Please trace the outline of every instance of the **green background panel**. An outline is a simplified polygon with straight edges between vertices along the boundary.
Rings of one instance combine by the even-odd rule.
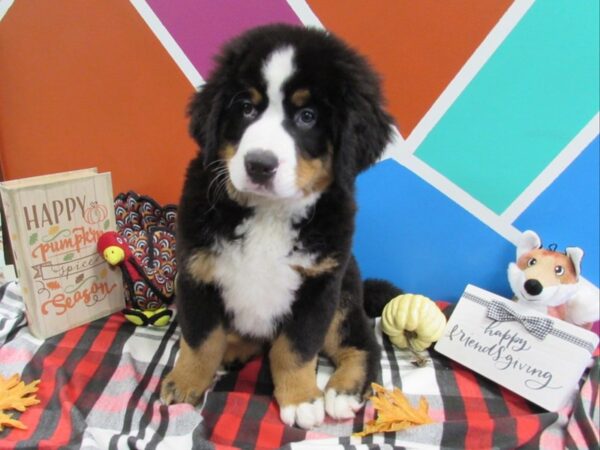
[[[415,154],[497,213],[503,212],[511,203],[590,120],[598,110],[598,73],[599,35],[598,24],[599,4],[597,0],[569,2],[546,0],[534,4],[417,150]]]

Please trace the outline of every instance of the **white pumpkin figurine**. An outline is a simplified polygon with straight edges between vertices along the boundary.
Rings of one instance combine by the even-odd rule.
[[[382,331],[389,336],[391,342],[399,348],[411,350],[417,358],[416,365],[423,366],[427,360],[417,353],[424,350],[441,337],[446,325],[446,319],[440,308],[431,300],[423,295],[405,294],[396,297],[385,305],[381,318]]]

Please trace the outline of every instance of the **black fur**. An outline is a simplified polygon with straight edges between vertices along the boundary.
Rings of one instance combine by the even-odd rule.
[[[364,307],[366,312],[369,317],[377,317],[381,315],[386,304],[396,296],[403,294],[403,291],[392,284],[385,280],[369,279],[364,282],[364,294],[365,302]]]
[[[334,256],[338,264],[334,271],[315,277],[306,277],[297,292],[290,316],[280,319],[279,332],[286,334],[300,356],[309,361],[322,349],[324,338],[336,309],[344,310],[346,318],[341,331],[342,344],[369,351],[368,378],[363,389],[376,378],[379,350],[363,307],[363,286],[358,268],[351,252],[355,216],[354,185],[356,175],[378,159],[390,137],[391,118],[383,108],[378,78],[363,59],[334,36],[318,30],[276,25],[251,30],[227,45],[217,60],[217,67],[206,83],[194,97],[189,106],[190,132],[202,150],[189,166],[178,214],[178,247],[177,260],[180,273],[177,283],[177,304],[182,334],[190,346],[197,346],[218,323],[230,327],[218,286],[194,282],[184,269],[191,254],[199,249],[212,249],[217,241],[243,239],[235,233],[236,227],[253,214],[253,209],[239,204],[211,187],[215,174],[222,165],[217,159],[223,144],[237,142],[250,122],[240,115],[240,101],[250,86],[265,87],[260,72],[266,58],[277,48],[287,44],[294,47],[296,72],[285,87],[286,93],[310,85],[312,103],[319,113],[317,125],[308,133],[297,132],[291,119],[285,126],[307,158],[318,158],[326,154],[328,146],[333,147],[333,181],[322,194],[305,220],[297,224],[299,246],[320,259]],[[259,113],[267,107],[264,101],[257,106]],[[379,311],[376,305],[369,313]]]

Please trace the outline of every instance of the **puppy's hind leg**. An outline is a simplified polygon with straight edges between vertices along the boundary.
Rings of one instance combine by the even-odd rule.
[[[226,370],[234,370],[240,368],[253,357],[261,353],[264,349],[263,343],[245,338],[233,332],[229,332],[227,335],[227,346],[223,357],[222,364]]]

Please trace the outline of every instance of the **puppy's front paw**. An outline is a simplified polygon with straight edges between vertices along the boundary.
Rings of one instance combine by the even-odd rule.
[[[322,424],[324,420],[325,412],[324,403],[322,398],[318,398],[311,402],[305,402],[294,405],[287,405],[280,408],[280,417],[283,422],[289,426],[293,426],[295,424],[304,429],[311,429]]]
[[[355,417],[355,413],[362,408],[363,403],[358,395],[345,394],[341,393],[337,393],[335,389],[329,388],[325,395],[325,408],[328,415],[334,419],[338,420],[345,419],[350,419]]]
[[[206,388],[200,384],[190,375],[187,376],[179,374],[176,370],[172,370],[162,381],[160,398],[161,397],[162,402],[168,405],[176,403],[188,403],[194,405],[196,405],[201,402],[203,394]]]

